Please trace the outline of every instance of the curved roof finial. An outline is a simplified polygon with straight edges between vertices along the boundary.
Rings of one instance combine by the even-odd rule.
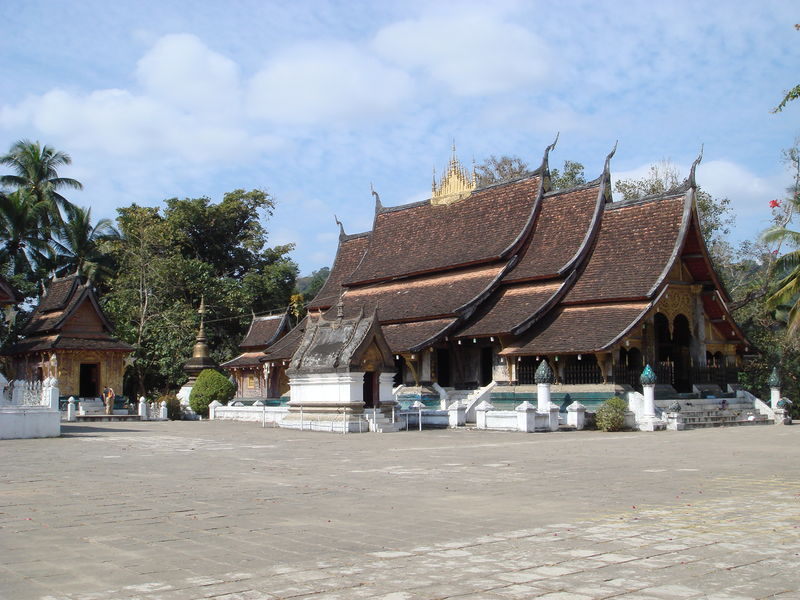
[[[336,215],[334,215],[336,224],[340,227],[340,232],[339,236],[340,240],[347,236],[344,230],[342,222],[340,221]]]
[[[548,192],[552,189],[549,170],[549,153],[554,149],[559,138],[560,132],[557,132],[556,137],[552,143],[546,147],[543,157],[541,166],[539,170],[540,175],[543,177],[542,183],[544,192]]]
[[[375,199],[375,212],[378,213],[383,207],[382,203],[381,202],[379,194],[376,192],[373,186],[372,182],[370,182],[370,186],[371,192]]]
[[[549,153],[554,149],[558,141],[560,134],[558,131],[554,140],[551,144],[547,146],[544,153],[543,162],[543,167],[548,168]]]
[[[691,167],[688,180],[689,184],[693,188],[697,187],[695,175],[696,173],[696,169],[700,162],[702,161],[704,148],[704,144],[701,144],[700,152],[698,156],[693,163]]]
[[[606,203],[612,202],[613,198],[612,192],[610,186],[610,162],[616,152],[618,145],[618,140],[616,140],[614,146],[607,156],[605,160],[603,173],[601,177],[604,183],[604,194]]]

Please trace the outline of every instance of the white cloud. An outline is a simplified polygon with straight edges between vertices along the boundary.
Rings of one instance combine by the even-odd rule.
[[[435,80],[443,83],[456,94],[469,96],[507,92],[533,83],[545,81],[551,73],[552,54],[542,39],[519,25],[502,20],[500,16],[480,11],[458,14],[447,14],[397,22],[381,29],[374,38],[373,44],[379,54],[405,68],[422,70]]]
[[[412,85],[410,77],[402,70],[389,66],[350,43],[328,42],[296,45],[274,57],[251,79],[248,100],[250,115],[281,123],[337,125],[341,123],[389,115],[402,108],[411,95]]]
[[[137,78],[147,96],[182,111],[193,113],[202,113],[205,118],[217,118],[221,115],[236,114],[239,109],[241,96],[238,66],[231,60],[209,49],[196,36],[187,34],[169,34],[157,40],[151,49],[138,61],[136,71]]]

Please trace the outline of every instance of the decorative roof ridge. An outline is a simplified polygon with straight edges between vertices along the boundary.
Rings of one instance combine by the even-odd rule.
[[[543,197],[548,198],[569,193],[582,191],[596,187],[602,184],[603,176],[602,174],[594,179],[585,183],[575,187],[556,190],[551,190],[545,193]]]
[[[381,214],[396,212],[407,209],[414,208],[426,205],[430,205],[430,198],[425,200],[419,201],[401,205],[391,206],[384,206],[382,205],[378,208],[376,205],[376,215]]]
[[[605,159],[603,172],[600,178],[600,184],[594,212],[590,223],[583,240],[573,256],[557,273],[561,276],[579,267],[588,257],[601,228],[602,217],[605,207],[611,201],[611,196],[609,188],[610,184],[610,162],[615,154],[618,141],[614,146]]]
[[[339,241],[347,241],[355,238],[367,236],[372,232],[370,231],[365,232],[350,234],[346,234],[342,223],[334,213],[334,215],[336,224],[340,227]]]
[[[685,192],[684,199],[684,205],[681,218],[681,223],[673,249],[660,275],[647,294],[650,298],[656,293],[658,289],[665,281],[669,273],[678,259],[685,244],[692,220],[695,194],[695,188],[691,187]],[[705,248],[704,242],[700,246]]]
[[[541,176],[543,170],[541,166],[533,170],[526,171],[526,173],[517,177],[511,179],[490,183],[477,187],[474,191],[474,193],[481,191],[518,183]]]
[[[600,350],[608,349],[629,334],[630,331],[639,324],[659,301],[664,294],[667,286],[664,286],[660,293],[653,299],[650,302],[641,312],[629,325],[607,344]]]
[[[684,183],[664,192],[649,195],[637,198],[616,201],[609,203],[608,209],[614,210],[615,209],[675,198],[686,195],[688,191],[693,188]]]
[[[516,336],[521,335],[551,311],[563,298],[572,287],[578,278],[578,269],[571,272],[563,281],[561,285],[534,313],[510,329],[511,333]]]
[[[519,255],[514,255],[485,288],[480,293],[470,300],[459,307],[455,309],[456,317],[453,322],[449,324],[439,332],[428,339],[421,342],[409,350],[416,352],[429,345],[434,343],[444,335],[448,334],[464,324],[473,315],[480,304],[487,300],[490,295],[499,287],[503,277],[515,267],[519,259]]]

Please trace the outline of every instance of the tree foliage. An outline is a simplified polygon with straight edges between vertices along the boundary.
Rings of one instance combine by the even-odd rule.
[[[236,389],[235,385],[226,377],[216,370],[210,369],[205,369],[199,374],[195,383],[191,390],[189,402],[191,408],[199,415],[204,416],[208,416],[209,412],[209,406],[212,402],[216,401],[226,405],[234,396]]]
[[[260,220],[272,212],[273,202],[266,192],[236,190],[225,195],[221,203],[214,204],[207,198],[167,200],[165,210],[134,205],[118,209],[117,226],[122,237],[112,245],[112,255],[120,270],[104,300],[105,307],[115,323],[119,337],[136,347],[134,367],[129,371],[127,384],[140,396],[147,391],[175,389],[186,379],[181,367],[189,357],[199,323],[197,308],[203,296],[209,313],[206,319],[206,333],[212,357],[220,363],[238,354],[238,346],[249,325],[251,315],[286,307],[295,285],[297,265],[287,257],[292,245],[266,247],[267,233]]]
[[[477,185],[480,187],[496,183],[507,181],[528,175],[530,172],[527,163],[517,156],[511,156],[503,155],[498,158],[494,155],[491,155],[475,167],[475,171],[477,176]]]
[[[718,244],[724,243],[724,237],[728,235],[734,219],[728,198],[715,198],[698,186],[696,194],[696,202],[699,215],[702,235],[714,258]],[[615,191],[621,195],[623,200],[628,200],[640,198],[647,196],[663,194],[678,187],[681,183],[681,176],[678,167],[670,161],[663,160],[655,164],[651,165],[646,176],[636,179],[619,180],[614,184]]]
[[[561,190],[574,188],[585,184],[586,180],[584,170],[584,165],[578,162],[569,160],[565,160],[561,170],[554,168],[550,170],[551,182],[551,186],[553,190]]]

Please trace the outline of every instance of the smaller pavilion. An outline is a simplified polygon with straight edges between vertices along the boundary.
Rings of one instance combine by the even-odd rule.
[[[317,428],[327,431],[360,431],[368,428],[364,413],[371,410],[378,419],[387,417],[393,405],[392,388],[395,367],[391,351],[384,337],[376,313],[366,318],[362,311],[354,317],[344,318],[340,304],[336,317],[309,317],[300,343],[286,372],[290,380],[291,394],[289,413],[281,423],[281,427],[298,428]]]
[[[4,351],[12,363],[9,375],[18,380],[41,381],[54,376],[59,382],[60,395],[87,398],[98,397],[103,387],[110,387],[121,395],[126,358],[135,348],[112,336],[112,326],[100,307],[96,292],[90,281],[77,274],[61,278],[53,278],[22,332],[23,340]]]
[[[278,315],[254,316],[249,329],[240,345],[242,352],[239,356],[220,365],[224,369],[234,378],[237,385],[237,391],[234,400],[265,400],[269,398],[278,398],[285,389],[282,389],[282,381],[275,377],[267,377],[268,372],[262,361],[265,351],[283,337],[291,328],[288,312]],[[288,390],[288,380],[284,384]]]

